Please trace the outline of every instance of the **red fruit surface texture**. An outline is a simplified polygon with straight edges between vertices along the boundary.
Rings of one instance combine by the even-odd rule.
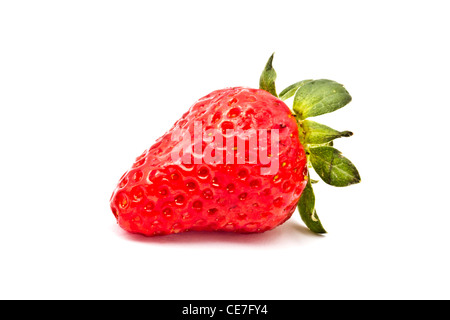
[[[133,165],[122,177],[113,193],[110,203],[112,211],[120,227],[132,233],[140,233],[148,236],[170,234],[193,230],[224,231],[248,233],[255,232],[263,232],[274,228],[289,219],[294,211],[307,180],[306,156],[298,137],[298,127],[290,109],[280,100],[264,90],[238,87],[215,91],[197,101],[174,125],[170,130],[161,137],[147,150],[138,157]],[[192,145],[199,142],[194,139],[194,121],[201,124],[204,133],[211,129],[218,130],[223,133],[222,139],[226,145],[227,129],[234,129],[233,140],[248,144],[248,138],[242,133],[252,129],[279,130],[278,153],[269,156],[279,162],[278,170],[263,175],[261,169],[268,166],[263,164],[258,156],[256,163],[238,164],[236,152],[232,153],[234,160],[232,164],[224,162],[228,151],[223,151],[224,164],[213,164],[202,161],[206,152],[210,137],[205,135],[196,150],[191,158],[191,164],[184,164],[179,160],[174,162],[173,151],[180,147],[181,139],[174,136],[177,131],[191,136]],[[271,144],[269,132],[268,140],[268,150]],[[244,158],[249,159],[249,149]]]

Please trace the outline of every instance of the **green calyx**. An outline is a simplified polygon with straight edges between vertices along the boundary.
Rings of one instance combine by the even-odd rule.
[[[267,91],[276,97],[278,97],[276,92],[275,83],[275,82],[277,75],[275,71],[272,66],[272,62],[273,60],[274,54],[272,54],[265,66],[264,70],[261,75],[259,84],[260,88],[266,91]]]
[[[337,187],[343,187],[358,183],[361,179],[358,171],[351,161],[344,157],[341,152],[333,147],[334,140],[343,137],[349,137],[354,134],[349,131],[338,131],[327,126],[307,119],[335,111],[347,105],[352,99],[350,95],[344,86],[334,81],[325,79],[315,80],[305,80],[297,82],[289,86],[277,95],[275,87],[276,73],[272,65],[274,55],[272,54],[264,69],[260,78],[260,88],[269,92],[283,101],[293,97],[293,110],[299,129],[299,138],[306,152],[308,163],[322,180],[329,185]],[[302,219],[308,228],[315,233],[326,233],[317,215],[315,204],[315,196],[311,185],[319,181],[310,178],[310,172],[308,172],[308,181],[297,205]]]

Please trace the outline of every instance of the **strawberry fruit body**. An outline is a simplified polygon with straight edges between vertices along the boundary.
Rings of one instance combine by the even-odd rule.
[[[174,233],[189,230],[217,230],[247,232],[259,232],[271,229],[286,221],[293,213],[302,191],[306,184],[306,158],[304,150],[298,138],[298,127],[290,109],[280,100],[264,90],[237,87],[215,91],[197,101],[180,120],[148,150],[138,157],[132,168],[122,178],[112,198],[111,205],[120,226],[128,231],[150,235]],[[224,142],[228,139],[235,142],[230,151],[233,157],[232,163],[209,164],[203,158],[208,136],[203,134],[200,154],[193,153],[190,163],[174,162],[172,151],[185,140],[177,139],[173,137],[176,130],[190,136],[191,146],[182,146],[195,150],[194,140],[195,122],[200,123],[204,129],[221,134]],[[280,164],[278,169],[265,175],[261,173],[264,168],[270,169],[257,159],[256,163],[249,163],[249,131],[257,135],[258,130],[279,129],[278,155],[271,155]],[[236,147],[239,143],[247,145],[247,163],[239,164]],[[227,136],[227,130],[233,132]],[[225,149],[223,159],[227,157]]]
[[[334,132],[334,137],[349,136],[322,125],[317,129],[313,122],[298,118],[281,99],[296,95],[295,100],[301,88],[311,82],[310,80],[290,86],[277,97],[275,90],[275,72],[272,67],[272,55],[260,79],[260,89],[239,87],[217,90],[200,99],[161,137],[138,157],[130,169],[122,176],[110,200],[111,209],[120,227],[132,233],[138,233],[150,236],[177,233],[191,230],[228,231],[246,233],[268,231],[288,220],[298,206],[303,219],[309,228],[316,232],[324,232],[315,212],[314,201],[308,169],[310,150],[313,154],[326,154],[329,150],[313,149],[320,147],[331,148],[329,142],[322,143],[323,136]],[[359,175],[351,182],[343,182],[334,176],[332,170],[326,173],[343,185],[359,182]],[[323,157],[318,156],[313,165],[316,170],[322,170]],[[307,139],[316,138],[320,143],[310,144]],[[299,111],[310,113],[309,105]],[[306,196],[300,197],[306,186]],[[320,85],[314,85],[312,92]],[[332,156],[339,158],[340,153]]]

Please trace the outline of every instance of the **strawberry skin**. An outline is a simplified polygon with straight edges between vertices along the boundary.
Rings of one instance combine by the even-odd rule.
[[[224,231],[248,233],[253,232],[263,232],[274,228],[289,219],[294,211],[307,181],[307,161],[304,149],[300,142],[297,123],[290,109],[281,100],[264,90],[238,87],[215,91],[197,101],[180,120],[152,146],[137,158],[131,169],[122,176],[111,198],[110,205],[120,227],[130,232],[143,234],[148,236],[169,234],[192,230]],[[225,161],[226,150],[223,155],[223,164],[212,164],[204,159],[210,141],[205,134],[201,142],[194,140],[195,122],[200,123],[204,133],[208,130],[216,130],[223,133],[223,141],[227,141],[227,129],[236,131],[231,141],[245,143],[246,138],[243,132],[251,130],[268,130],[268,151],[271,147],[270,130],[278,129],[277,154],[269,154],[270,158],[279,163],[278,168],[263,175],[261,170],[268,166],[261,161],[259,155],[256,162],[239,164],[236,152],[232,153],[233,162]],[[194,153],[190,164],[174,160],[172,152],[178,147],[182,140],[175,138],[175,133],[181,131],[190,136]],[[245,158],[249,159],[249,149],[247,140]],[[201,143],[200,150],[196,147],[194,143]]]

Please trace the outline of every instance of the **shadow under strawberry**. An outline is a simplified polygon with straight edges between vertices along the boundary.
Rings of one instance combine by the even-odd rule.
[[[323,234],[314,233],[306,227],[291,220],[289,220],[281,226],[269,232],[261,233],[232,233],[224,231],[208,231],[186,232],[176,234],[172,234],[162,237],[144,237],[140,234],[134,234],[120,229],[116,231],[118,235],[129,241],[151,244],[160,244],[187,245],[191,244],[195,245],[224,244],[231,244],[255,246],[259,247],[277,245],[281,243],[286,244],[292,243],[296,245],[309,243],[311,240],[323,237]]]

